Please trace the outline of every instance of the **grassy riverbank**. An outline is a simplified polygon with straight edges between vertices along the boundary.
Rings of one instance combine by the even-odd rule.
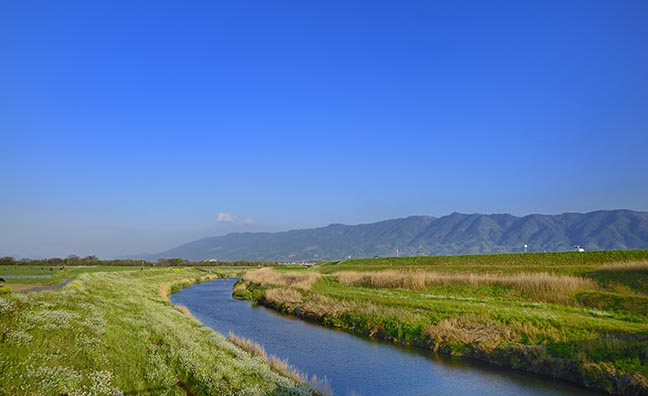
[[[285,312],[332,326],[344,328],[357,333],[422,347],[443,353],[474,358],[567,381],[614,394],[631,395],[648,395],[648,251],[611,252],[443,257],[392,258],[348,260],[311,269],[265,269],[247,274],[234,291],[238,297],[251,298]]]
[[[220,335],[203,326],[182,307],[173,307],[168,301],[168,293],[195,282],[232,274],[234,270],[220,269],[211,272],[187,268],[137,269],[129,271],[85,273],[61,290],[21,294],[2,291],[0,295],[0,395],[247,395],[312,395],[311,389],[279,374],[261,359],[242,351]]]

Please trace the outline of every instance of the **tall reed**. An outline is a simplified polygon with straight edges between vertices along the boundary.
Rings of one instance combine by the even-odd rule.
[[[281,359],[273,355],[268,355],[263,346],[253,340],[238,336],[234,333],[230,331],[227,336],[228,340],[253,356],[260,358],[271,366],[274,370],[295,381],[301,383],[308,384],[315,389],[321,395],[329,395],[333,394],[326,378],[321,379],[314,375],[309,378],[308,375],[300,371],[289,363],[287,359]]]
[[[373,272],[357,272],[347,271],[335,273],[340,284],[379,288],[399,288],[421,290],[433,285],[449,285],[465,283],[472,286],[489,285],[500,285],[510,287],[515,290],[528,293],[537,298],[548,300],[552,300],[559,296],[569,295],[580,290],[590,290],[599,288],[595,281],[574,276],[560,275],[543,272],[539,273],[522,273],[501,275],[485,273],[481,274],[470,273],[454,274],[420,271],[404,271],[389,270]]]
[[[618,263],[612,263],[603,265],[598,269],[601,271],[648,271],[648,261],[632,261],[634,262]]]
[[[321,274],[314,272],[309,272],[305,273],[297,272],[285,273],[276,271],[270,268],[265,267],[257,270],[246,273],[243,277],[243,280],[256,284],[262,287],[274,287],[287,286],[300,289],[308,289],[321,278]]]

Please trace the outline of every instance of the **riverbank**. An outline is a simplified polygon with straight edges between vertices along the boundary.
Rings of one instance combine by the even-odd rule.
[[[313,395],[312,389],[279,374],[260,359],[253,357],[227,341],[225,337],[203,326],[180,307],[174,307],[168,301],[168,294],[194,283],[240,273],[223,269],[208,273],[189,268],[169,268],[83,274],[60,290],[22,294],[3,291],[0,297],[0,395],[126,395]]]
[[[280,311],[329,326],[342,328],[355,333],[415,346],[451,355],[467,357],[567,381],[608,393],[623,395],[648,395],[648,262],[634,260],[646,252],[633,252],[624,257],[622,253],[608,254],[608,260],[596,253],[589,262],[587,254],[578,256],[549,254],[528,256],[516,255],[481,256],[476,260],[432,258],[427,265],[425,258],[377,259],[349,260],[312,269],[263,270],[247,274],[234,290],[238,298],[249,298]]]

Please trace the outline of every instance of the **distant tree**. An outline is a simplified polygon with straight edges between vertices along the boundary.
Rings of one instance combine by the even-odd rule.
[[[60,258],[50,258],[46,260],[46,264],[54,266],[58,266],[62,264],[63,264],[64,260]]]
[[[90,255],[81,259],[81,262],[86,263],[94,263],[99,261],[98,257],[94,255]]]
[[[68,256],[64,259],[64,262],[68,264],[73,263],[77,263],[80,261],[80,257],[76,255],[73,254]]]
[[[16,259],[10,256],[6,256],[1,258],[0,259],[0,265],[12,265],[16,264]]]
[[[187,261],[181,258],[161,258],[157,260],[158,265],[163,266],[177,266],[186,265]]]
[[[170,266],[179,266],[184,264],[185,260],[181,258],[171,258],[167,260]]]

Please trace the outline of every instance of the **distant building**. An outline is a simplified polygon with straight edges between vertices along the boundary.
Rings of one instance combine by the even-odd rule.
[[[585,252],[585,249],[583,247],[576,245],[574,247],[575,251],[580,252]]]

